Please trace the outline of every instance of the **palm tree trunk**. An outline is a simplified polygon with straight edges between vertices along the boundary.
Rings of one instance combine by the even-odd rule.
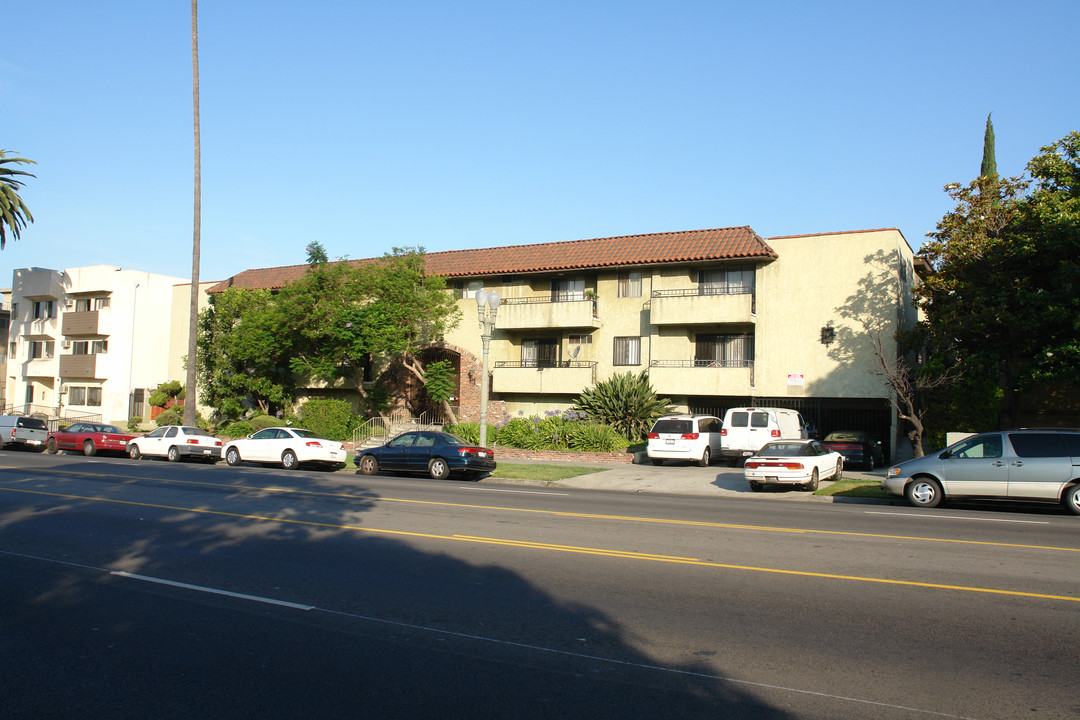
[[[189,331],[187,360],[186,395],[183,418],[184,425],[195,426],[197,413],[197,397],[196,393],[197,373],[197,346],[199,279],[201,244],[201,157],[200,134],[199,83],[197,12],[197,0],[192,0],[191,6],[193,88],[194,144],[194,213],[192,270],[189,315]]]

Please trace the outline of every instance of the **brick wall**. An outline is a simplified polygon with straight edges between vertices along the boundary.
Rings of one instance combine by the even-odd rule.
[[[596,463],[623,463],[630,464],[634,462],[635,453],[619,453],[531,450],[515,448],[495,447],[495,454],[496,460],[539,460]]]

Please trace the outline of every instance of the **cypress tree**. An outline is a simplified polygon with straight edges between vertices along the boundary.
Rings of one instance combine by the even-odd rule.
[[[984,136],[984,145],[980,176],[994,180],[997,176],[995,146],[995,137],[991,117],[992,113],[988,114]]]

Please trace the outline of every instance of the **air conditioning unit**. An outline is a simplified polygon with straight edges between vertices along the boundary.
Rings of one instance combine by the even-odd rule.
[[[71,341],[67,340],[63,340],[61,343],[61,347],[64,349],[70,349],[71,343]]]
[[[68,393],[68,388],[67,384],[61,384],[59,391],[59,395],[64,395]]]
[[[74,306],[74,301],[70,299],[69,299],[65,301],[65,309],[69,310],[73,308]]]

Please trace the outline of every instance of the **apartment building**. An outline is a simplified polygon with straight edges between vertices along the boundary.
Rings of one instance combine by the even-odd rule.
[[[888,358],[896,357],[895,333],[917,321],[909,300],[916,281],[912,249],[897,228],[763,239],[748,226],[431,253],[426,256],[428,272],[445,277],[462,310],[463,321],[430,356],[453,360],[458,370],[460,418],[478,420],[481,342],[475,298],[481,288],[500,295],[489,354],[489,421],[569,408],[582,390],[619,372],[648,370],[653,387],[681,410],[721,414],[728,407],[758,404],[796,408],[823,433],[833,429],[865,429],[893,441],[898,431],[887,388],[873,371],[877,364],[875,346]],[[235,287],[281,287],[305,272],[306,265],[244,271],[210,291]]]
[[[144,416],[150,391],[160,383],[179,378],[169,375],[177,365],[175,354],[186,354],[186,324],[184,332],[185,347],[179,349],[171,326],[178,324],[174,307],[177,286],[191,287],[185,279],[103,265],[60,270],[32,267],[13,271],[6,383],[7,411],[40,414],[51,418],[86,417],[123,425],[132,416]]]

